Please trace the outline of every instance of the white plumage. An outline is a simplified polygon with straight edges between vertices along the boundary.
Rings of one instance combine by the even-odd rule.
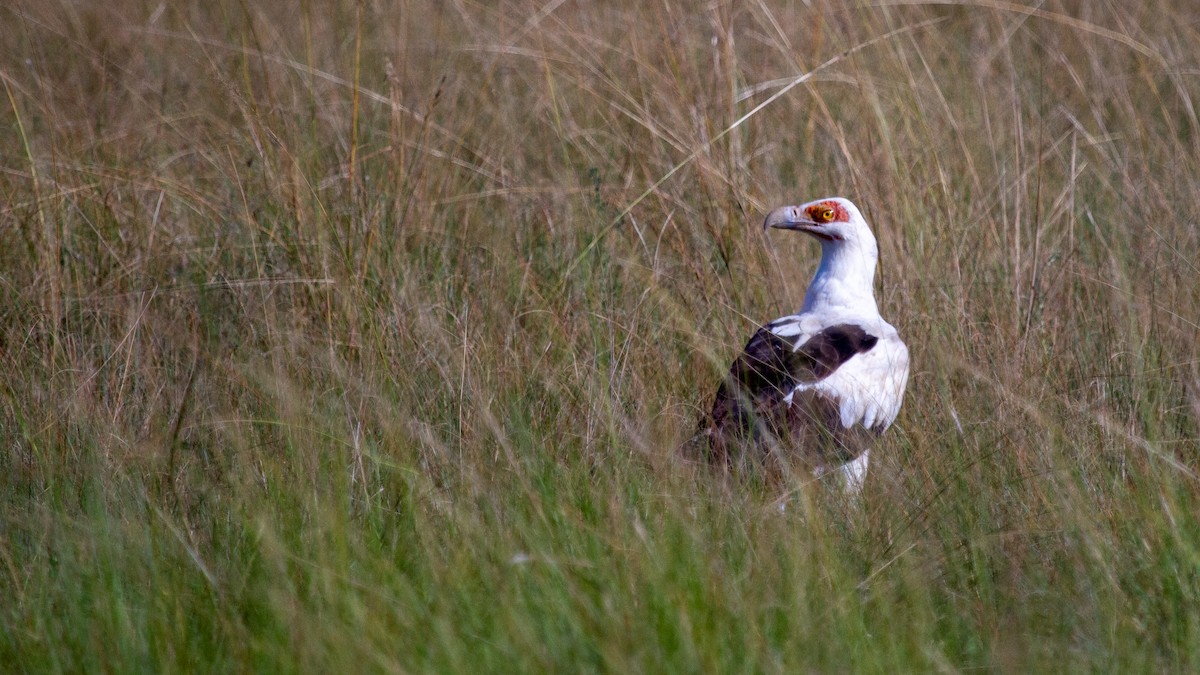
[[[764,228],[795,230],[812,235],[822,243],[822,258],[799,313],[771,321],[756,332],[718,391],[707,432],[713,456],[730,461],[752,448],[801,460],[817,476],[839,468],[851,493],[858,493],[865,477],[872,437],[889,427],[900,411],[908,376],[908,351],[897,330],[880,316],[872,288],[879,253],[875,238],[855,204],[843,198],[827,198],[800,205],[777,208],[766,217]]]

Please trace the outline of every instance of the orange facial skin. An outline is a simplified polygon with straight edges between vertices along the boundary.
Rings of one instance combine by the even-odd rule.
[[[806,210],[806,214],[809,218],[818,223],[839,222],[849,222],[849,215],[843,205],[833,201],[825,201],[809,206]]]

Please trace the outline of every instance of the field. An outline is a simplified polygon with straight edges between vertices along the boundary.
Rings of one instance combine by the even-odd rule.
[[[0,665],[22,672],[627,672],[1200,671],[1200,8],[1192,0],[1011,2],[996,0],[734,2],[506,0],[162,3],[143,0],[13,0],[0,9],[0,368]],[[908,341],[914,363],[904,410],[875,453],[861,503],[849,506],[821,483],[722,476],[681,453],[727,367],[758,323],[797,309],[820,252],[809,238],[760,229],[770,207],[834,195],[854,199],[880,238],[879,307]]]

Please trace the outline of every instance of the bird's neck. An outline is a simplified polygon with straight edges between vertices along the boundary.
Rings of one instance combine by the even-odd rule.
[[[841,241],[837,242],[822,242],[822,258],[818,269],[807,291],[802,311],[850,310],[875,315],[879,314],[874,295],[873,281],[878,254],[875,246]]]

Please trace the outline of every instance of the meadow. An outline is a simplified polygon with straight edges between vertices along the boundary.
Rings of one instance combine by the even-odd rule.
[[[0,669],[16,672],[1194,672],[1200,669],[1200,117],[1200,9],[1193,0],[754,1],[370,0],[168,3],[155,0],[12,0],[0,12],[0,637]],[[760,228],[769,208],[838,194],[855,200],[880,239],[879,307],[909,343],[913,367],[904,409],[873,457],[861,503],[847,506],[819,482],[792,481],[784,492],[752,475],[725,477],[681,453],[728,366],[758,323],[797,309],[820,252],[812,240]]]

